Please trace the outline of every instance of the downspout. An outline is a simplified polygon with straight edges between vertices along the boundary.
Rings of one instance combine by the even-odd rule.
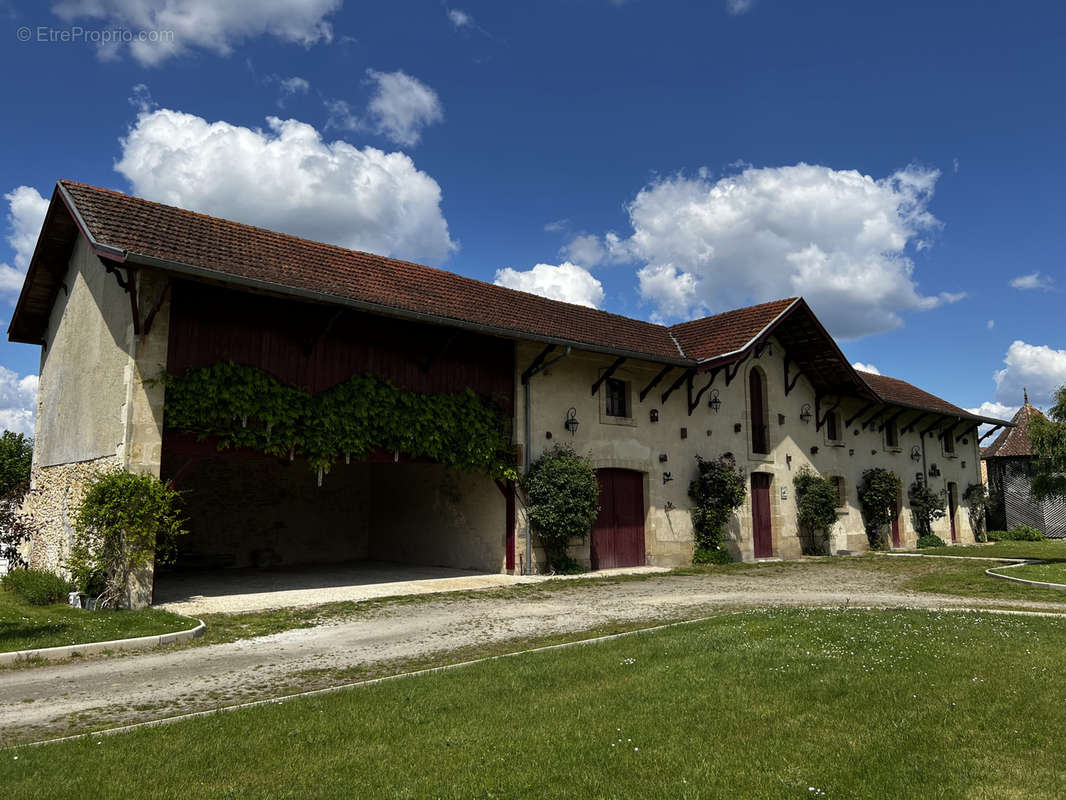
[[[572,347],[568,345],[563,353],[549,361],[545,362],[529,373],[528,379],[523,383],[524,405],[523,466],[523,474],[527,474],[531,461],[531,444],[532,432],[531,409],[531,381],[535,375],[570,355]],[[532,575],[531,562],[532,558],[531,527],[527,506],[524,521],[525,551],[525,561],[523,565],[523,575]]]

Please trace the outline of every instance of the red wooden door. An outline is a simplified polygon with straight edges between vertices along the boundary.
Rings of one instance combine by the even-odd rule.
[[[600,487],[600,513],[592,529],[590,545],[591,569],[596,570],[616,567],[645,566],[644,513],[644,473],[620,469],[601,469],[596,471]]]
[[[947,487],[948,499],[948,507],[951,536],[951,540],[953,543],[958,541],[956,521],[956,513],[958,504],[957,491],[957,485],[953,482],[949,482]]]
[[[751,478],[754,554],[756,558],[773,557],[770,503],[770,475],[763,473],[752,473]]]

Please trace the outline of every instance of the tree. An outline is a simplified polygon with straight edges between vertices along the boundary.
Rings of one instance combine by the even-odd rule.
[[[1035,456],[1031,492],[1037,500],[1058,499],[1066,500],[1066,385],[1062,385],[1055,393],[1053,406],[1049,410],[1049,420],[1037,415],[1032,415],[1029,426],[1029,436],[1032,454]]]
[[[792,480],[796,491],[797,516],[800,527],[807,532],[807,539],[803,548],[805,554],[816,555],[821,553],[832,529],[837,522],[837,489],[831,481],[816,474],[805,465]]]
[[[577,563],[566,551],[571,538],[586,538],[599,512],[599,483],[588,459],[580,456],[569,445],[556,445],[533,461],[522,483],[526,498],[531,527],[543,544],[549,567],[557,572],[574,572],[579,570]]]
[[[20,433],[4,430],[0,437],[0,557],[8,560],[10,565],[24,565],[20,546],[31,536],[32,530],[18,515],[18,508],[29,486],[33,447],[33,440]]]

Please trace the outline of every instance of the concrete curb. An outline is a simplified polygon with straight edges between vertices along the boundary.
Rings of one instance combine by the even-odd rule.
[[[206,627],[202,620],[198,620],[196,626],[187,630],[155,635],[124,639],[18,651],[0,653],[0,665],[10,665],[35,659],[54,660],[68,658],[75,655],[90,655],[106,651],[150,649],[162,645],[188,641],[202,636]]]
[[[1032,580],[1002,574],[992,571],[995,569],[1008,569],[1027,565],[1047,563],[1041,560],[1019,560],[1018,562],[1004,566],[985,570],[986,574],[992,577],[1018,583],[1040,587],[1062,590],[1066,590],[1066,584]]]

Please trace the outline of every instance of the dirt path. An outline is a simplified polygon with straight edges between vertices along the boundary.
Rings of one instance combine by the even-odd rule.
[[[564,585],[534,586],[502,598],[498,593],[460,597],[447,595],[381,607],[355,619],[226,644],[151,652],[139,655],[0,672],[0,743],[34,739],[224,705],[339,681],[336,670],[373,668],[461,649],[547,635],[577,632],[620,623],[640,623],[690,617],[736,606],[874,606],[928,608],[990,604],[964,598],[912,593],[899,588],[906,576],[841,566],[796,564],[775,569],[692,576],[666,575],[643,580],[612,583],[570,581]],[[1018,607],[1039,608],[1041,604],[1018,604]]]

